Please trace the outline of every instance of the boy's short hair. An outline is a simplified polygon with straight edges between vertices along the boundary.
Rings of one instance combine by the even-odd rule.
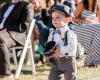
[[[67,17],[71,17],[71,13],[72,11],[70,7],[69,6],[61,5],[56,5],[52,8],[51,13],[55,11],[56,11],[62,14]]]

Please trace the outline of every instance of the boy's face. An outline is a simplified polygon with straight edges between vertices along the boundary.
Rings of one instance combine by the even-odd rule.
[[[53,24],[55,28],[60,28],[65,26],[66,21],[66,17],[62,14],[56,11],[52,12],[51,16],[52,14],[52,24]]]

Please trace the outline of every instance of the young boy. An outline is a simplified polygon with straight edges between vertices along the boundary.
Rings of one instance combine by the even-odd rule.
[[[57,46],[56,50],[55,50],[53,55],[55,62],[52,66],[51,71],[50,69],[49,80],[59,80],[59,78],[60,74],[64,74],[64,76],[65,80],[76,80],[76,73],[75,75],[76,69],[76,61],[75,59],[77,47],[77,38],[73,31],[69,29],[68,23],[70,22],[71,13],[71,9],[67,6],[59,5],[57,5],[53,7],[51,13],[52,19],[52,23],[56,29],[56,30],[50,32],[48,39],[48,43],[50,41],[55,41]],[[66,38],[65,35],[67,35],[67,39],[64,38]]]

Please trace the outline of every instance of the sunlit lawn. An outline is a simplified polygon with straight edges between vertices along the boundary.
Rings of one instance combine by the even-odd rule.
[[[100,77],[100,67],[94,68],[82,67],[81,66],[78,70],[77,77],[78,75],[78,80],[93,80],[93,78]],[[100,79],[99,78],[99,80],[100,80]]]
[[[44,65],[40,66],[36,66],[36,74],[31,74],[31,72],[21,72],[20,79],[18,80],[48,80],[48,76],[50,68],[50,66]],[[80,66],[78,66],[78,71],[77,75],[78,79],[76,80],[100,80],[100,79],[95,79],[93,79],[97,77],[98,78],[99,77],[100,78],[100,66],[99,66],[95,68],[91,68]],[[2,79],[0,79],[0,80],[4,80]]]
[[[100,77],[100,66],[95,68],[91,68],[85,67],[80,66],[79,68],[78,66],[78,71],[77,75],[78,79],[76,80],[96,80],[94,78],[98,77],[96,78]],[[42,66],[37,66],[36,69],[37,70],[36,74],[30,75],[32,74],[21,74],[20,79],[21,80],[48,80],[48,76],[50,67],[46,65]],[[100,80],[100,79],[99,78],[99,80]]]

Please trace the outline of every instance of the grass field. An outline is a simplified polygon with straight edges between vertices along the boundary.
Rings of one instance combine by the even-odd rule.
[[[31,74],[31,72],[21,72],[20,79],[18,80],[48,80],[48,76],[50,68],[50,66],[44,65],[40,66],[36,66],[36,74]],[[94,68],[90,68],[81,66],[78,66],[78,70],[77,75],[78,79],[77,80],[100,80],[100,66]],[[4,80],[2,79],[0,79],[0,80]],[[96,79],[96,78],[97,78],[98,79]]]
[[[78,66],[78,71],[77,75],[78,79],[76,80],[100,80],[100,79],[96,79],[94,78],[99,78],[100,76],[100,66],[96,67],[97,68],[92,68],[84,67],[80,66],[79,68]],[[37,70],[36,74],[30,75],[32,74],[27,73],[29,74],[26,74],[22,73],[20,77],[20,80],[48,80],[48,76],[50,67],[45,65],[43,66],[37,66],[36,69]]]

